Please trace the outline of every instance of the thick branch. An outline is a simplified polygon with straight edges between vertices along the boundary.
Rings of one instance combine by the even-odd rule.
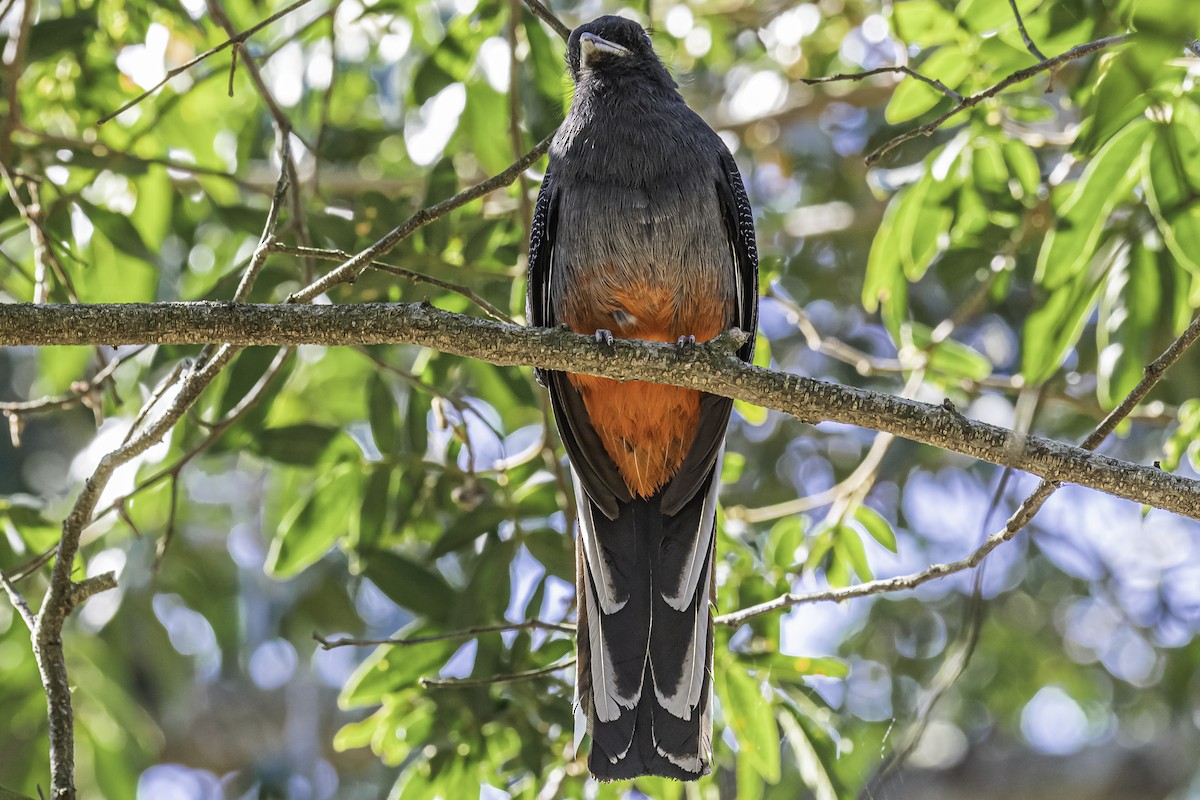
[[[1050,481],[1074,483],[1200,520],[1200,482],[1100,455],[1072,446],[969,420],[948,405],[938,406],[748,366],[732,355],[733,336],[681,353],[675,346],[619,339],[610,348],[564,329],[530,329],[444,312],[425,304],[367,304],[339,306],[261,305],[224,303],[165,303],[97,305],[0,305],[0,346],[163,343],[178,344],[226,343],[240,345],[316,344],[335,345],[402,343],[420,345],[505,366],[521,365],[682,386],[738,399],[795,416],[807,422],[834,421],[869,428],[1035,474]]]

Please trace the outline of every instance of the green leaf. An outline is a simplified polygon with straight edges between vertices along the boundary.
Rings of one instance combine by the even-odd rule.
[[[718,671],[718,688],[721,693],[721,704],[726,720],[738,743],[739,752],[744,752],[750,766],[768,783],[778,783],[780,776],[780,738],[773,711],[773,703],[763,696],[759,681],[730,659],[723,669]]]
[[[1144,364],[1148,361],[1151,336],[1158,323],[1162,298],[1157,254],[1139,243],[1134,245],[1128,264],[1109,280],[1101,303],[1097,334],[1098,361],[1097,368],[1097,395],[1105,409],[1112,409],[1142,380]]]
[[[978,34],[987,33],[1002,27],[1015,26],[1015,21],[1009,3],[992,0],[961,0],[956,9],[956,15],[971,32]],[[1018,8],[1024,16],[1028,14],[1042,0],[1019,0]]]
[[[349,464],[340,464],[318,477],[308,495],[299,499],[284,516],[272,541],[265,566],[266,572],[275,577],[284,578],[293,576],[325,555],[339,538],[347,532],[351,509],[361,495],[361,489],[357,467]]]
[[[140,233],[127,215],[110,211],[81,199],[78,202],[88,218],[95,226],[120,252],[134,256],[152,265],[157,262],[156,254],[147,247]]]
[[[434,620],[444,620],[457,605],[457,593],[438,573],[405,556],[392,552],[375,550],[362,552],[363,573],[386,595],[399,606]]]
[[[280,463],[304,466],[311,466],[316,464],[321,456],[333,441],[342,432],[340,428],[307,423],[265,429],[257,434],[251,441],[251,449],[266,458]]]
[[[769,566],[773,566],[786,574],[795,567],[797,552],[804,539],[806,518],[796,514],[792,514],[782,518],[772,526],[763,551],[763,561]]]
[[[401,698],[387,697],[400,690],[414,687],[418,678],[436,671],[461,645],[461,641],[435,641],[415,646],[381,645],[374,650],[353,673],[339,696],[339,706],[345,709],[382,702],[386,698],[393,703]],[[436,634],[435,630],[422,625],[410,625],[398,632],[394,638],[402,638]]]
[[[392,466],[387,464],[374,464],[368,477],[357,513],[351,516],[349,532],[349,544],[353,551],[378,547],[386,532],[389,513],[392,507],[392,481],[394,470]]]
[[[885,119],[890,124],[900,124],[928,112],[948,97],[926,83],[907,76],[896,89],[885,110]],[[972,62],[957,45],[948,45],[939,49],[916,69],[923,74],[935,77],[950,89],[956,89],[968,75]]]
[[[1006,192],[1008,188],[1009,172],[1003,148],[999,141],[989,136],[976,139],[972,160],[972,173],[976,187],[980,190],[997,193]]]
[[[1036,156],[1031,148],[1021,140],[1015,138],[1005,139],[1001,147],[1011,175],[1015,178],[1022,191],[1024,197],[1037,199],[1041,184],[1041,173]]]
[[[749,655],[738,655],[738,661],[746,664],[762,674],[758,676],[773,681],[783,681],[800,684],[806,677],[815,675],[839,678],[845,677],[849,671],[849,666],[842,659],[831,657],[790,656],[775,652]]]
[[[860,580],[868,581],[873,579],[873,573],[869,565],[863,544],[859,534],[854,528],[848,525],[839,525],[835,528],[834,539],[834,545],[835,561],[840,561],[857,575]]]
[[[385,458],[395,454],[398,442],[397,431],[399,427],[399,417],[397,404],[394,398],[391,387],[378,371],[371,376],[368,392],[368,414],[373,437],[377,448]]]
[[[1163,234],[1164,244],[1179,263],[1194,275],[1200,274],[1200,205],[1191,205],[1183,210],[1163,220],[1160,229]]]
[[[893,553],[897,553],[897,543],[895,533],[887,519],[868,506],[861,504],[855,511],[854,518],[873,539]]]
[[[1136,167],[1141,155],[1148,121],[1139,119],[1127,125],[1109,141],[1091,161],[1079,181],[1070,187],[1064,186],[1055,192],[1057,224],[1047,235],[1040,250],[1034,280],[1048,290],[1056,290],[1075,278],[1084,268],[1095,253],[1106,222],[1114,207],[1127,198],[1141,176],[1141,170]]]
[[[1078,340],[1104,286],[1104,277],[1117,260],[1127,256],[1127,251],[1111,244],[1094,256],[1092,269],[1077,274],[1071,283],[1053,292],[1044,303],[1027,318],[1022,334],[1022,374],[1028,386],[1039,385],[1052,376]]]

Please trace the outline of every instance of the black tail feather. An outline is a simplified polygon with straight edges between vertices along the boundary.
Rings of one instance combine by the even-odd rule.
[[[711,771],[711,676],[713,633],[711,610],[715,507],[710,496],[716,489],[713,471],[701,489],[672,517],[662,512],[662,494],[621,503],[616,519],[609,519],[580,491],[581,529],[578,572],[579,606],[578,700],[593,739],[588,766],[597,779],[610,780],[655,775],[692,781]]]

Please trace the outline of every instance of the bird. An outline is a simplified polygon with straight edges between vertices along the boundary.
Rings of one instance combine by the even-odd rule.
[[[588,769],[600,781],[655,775],[693,781],[711,772],[714,573],[716,500],[732,400],[698,391],[637,381],[622,382],[569,372],[538,370],[538,379],[548,389],[555,422],[571,464],[578,515],[576,712],[591,736]],[[567,66],[575,86],[570,108],[553,139],[530,230],[527,318],[532,326],[569,328],[611,346],[614,337],[672,343],[685,350],[735,327],[750,335],[736,354],[751,362],[757,325],[757,251],[752,211],[738,168],[725,142],[686,103],[646,32],[635,20],[604,15],[574,29],[568,39]]]

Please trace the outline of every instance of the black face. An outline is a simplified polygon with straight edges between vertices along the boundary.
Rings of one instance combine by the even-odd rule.
[[[637,22],[617,16],[603,16],[576,28],[569,37],[567,55],[568,63],[573,79],[578,83],[582,70],[586,69],[602,73],[632,72],[645,69],[647,65],[660,66],[660,61],[645,30]]]

